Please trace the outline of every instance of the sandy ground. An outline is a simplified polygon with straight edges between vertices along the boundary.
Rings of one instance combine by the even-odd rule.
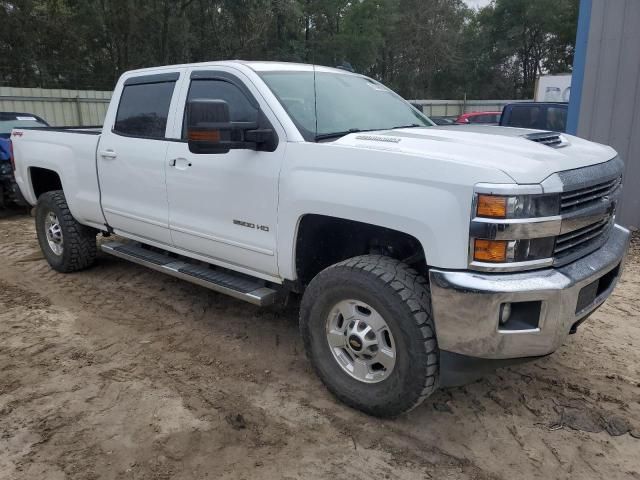
[[[294,307],[284,311],[264,310],[103,255],[92,270],[66,276],[51,271],[39,253],[31,217],[15,215],[0,219],[0,479],[184,479],[189,478],[258,479],[426,479],[640,478],[640,237],[635,239],[623,279],[611,299],[555,354],[538,362],[501,371],[466,387],[440,391],[408,415],[394,421],[370,418],[337,403],[314,376],[302,352]]]

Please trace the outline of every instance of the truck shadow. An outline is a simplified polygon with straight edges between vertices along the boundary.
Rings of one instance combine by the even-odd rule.
[[[293,396],[312,406],[320,398],[320,405],[328,402],[348,417],[360,419],[363,415],[344,406],[327,392],[312,370],[305,356],[298,328],[299,296],[291,295],[286,303],[260,308],[181,280],[167,277],[107,255],[101,255],[97,267],[89,272],[95,272],[105,281],[115,280],[123,293],[128,290],[126,303],[135,295],[138,302],[146,302],[173,318],[167,322],[173,337],[185,331],[200,331],[207,339],[198,338],[198,347],[187,338],[182,344],[185,353],[200,351],[203,344],[216,351],[216,342],[209,339],[225,338],[233,350],[240,347],[244,354],[243,365],[258,374],[267,369],[272,380],[277,375]],[[482,425],[488,422],[502,422],[518,416],[520,424],[547,431],[563,428],[593,432],[624,430],[624,424],[616,426],[625,404],[616,401],[592,383],[584,373],[567,366],[567,355],[571,355],[573,345],[569,344],[553,355],[525,364],[499,369],[465,386],[440,389],[415,410],[397,420],[398,424],[420,425],[431,430],[435,421],[446,429],[451,420],[462,419]],[[143,323],[137,327],[145,328]]]
[[[31,209],[26,207],[0,207],[0,220],[5,219],[11,219],[23,216],[29,216]]]

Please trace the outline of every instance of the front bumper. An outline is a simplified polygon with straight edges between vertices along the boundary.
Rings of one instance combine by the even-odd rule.
[[[465,271],[430,270],[430,276],[433,310],[439,348],[444,351],[467,356],[488,359],[505,359],[542,356],[553,352],[562,345],[574,326],[600,306],[611,293],[621,273],[623,260],[628,247],[630,235],[629,231],[615,224],[606,243],[596,251],[566,266],[520,273],[484,273]],[[503,305],[510,303],[513,310],[508,321],[501,326],[499,319]]]

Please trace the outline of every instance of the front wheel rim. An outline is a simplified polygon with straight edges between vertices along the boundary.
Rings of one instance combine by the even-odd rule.
[[[63,254],[64,248],[63,233],[57,216],[54,212],[50,212],[45,216],[44,227],[47,242],[51,250],[55,255],[60,256]]]
[[[331,309],[326,321],[326,338],[334,358],[343,371],[356,380],[366,383],[378,383],[389,377],[395,367],[396,357],[396,346],[389,327],[383,317],[367,303],[358,300],[348,299],[339,302]]]

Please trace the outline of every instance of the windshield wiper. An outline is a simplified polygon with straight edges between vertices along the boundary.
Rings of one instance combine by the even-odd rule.
[[[337,138],[353,133],[357,133],[379,131],[392,130],[396,129],[407,128],[423,127],[426,125],[412,124],[404,125],[387,128],[361,129],[353,128],[345,131],[328,133],[324,134],[319,134],[315,136],[315,141]]]
[[[391,130],[397,129],[410,128],[424,127],[427,125],[414,124],[416,123],[412,124],[397,126],[388,129]]]
[[[358,133],[363,132],[374,131],[371,129],[367,130],[361,129],[357,129],[353,128],[345,131],[328,133],[323,134],[319,134],[315,136],[315,141],[337,138],[353,133]]]

